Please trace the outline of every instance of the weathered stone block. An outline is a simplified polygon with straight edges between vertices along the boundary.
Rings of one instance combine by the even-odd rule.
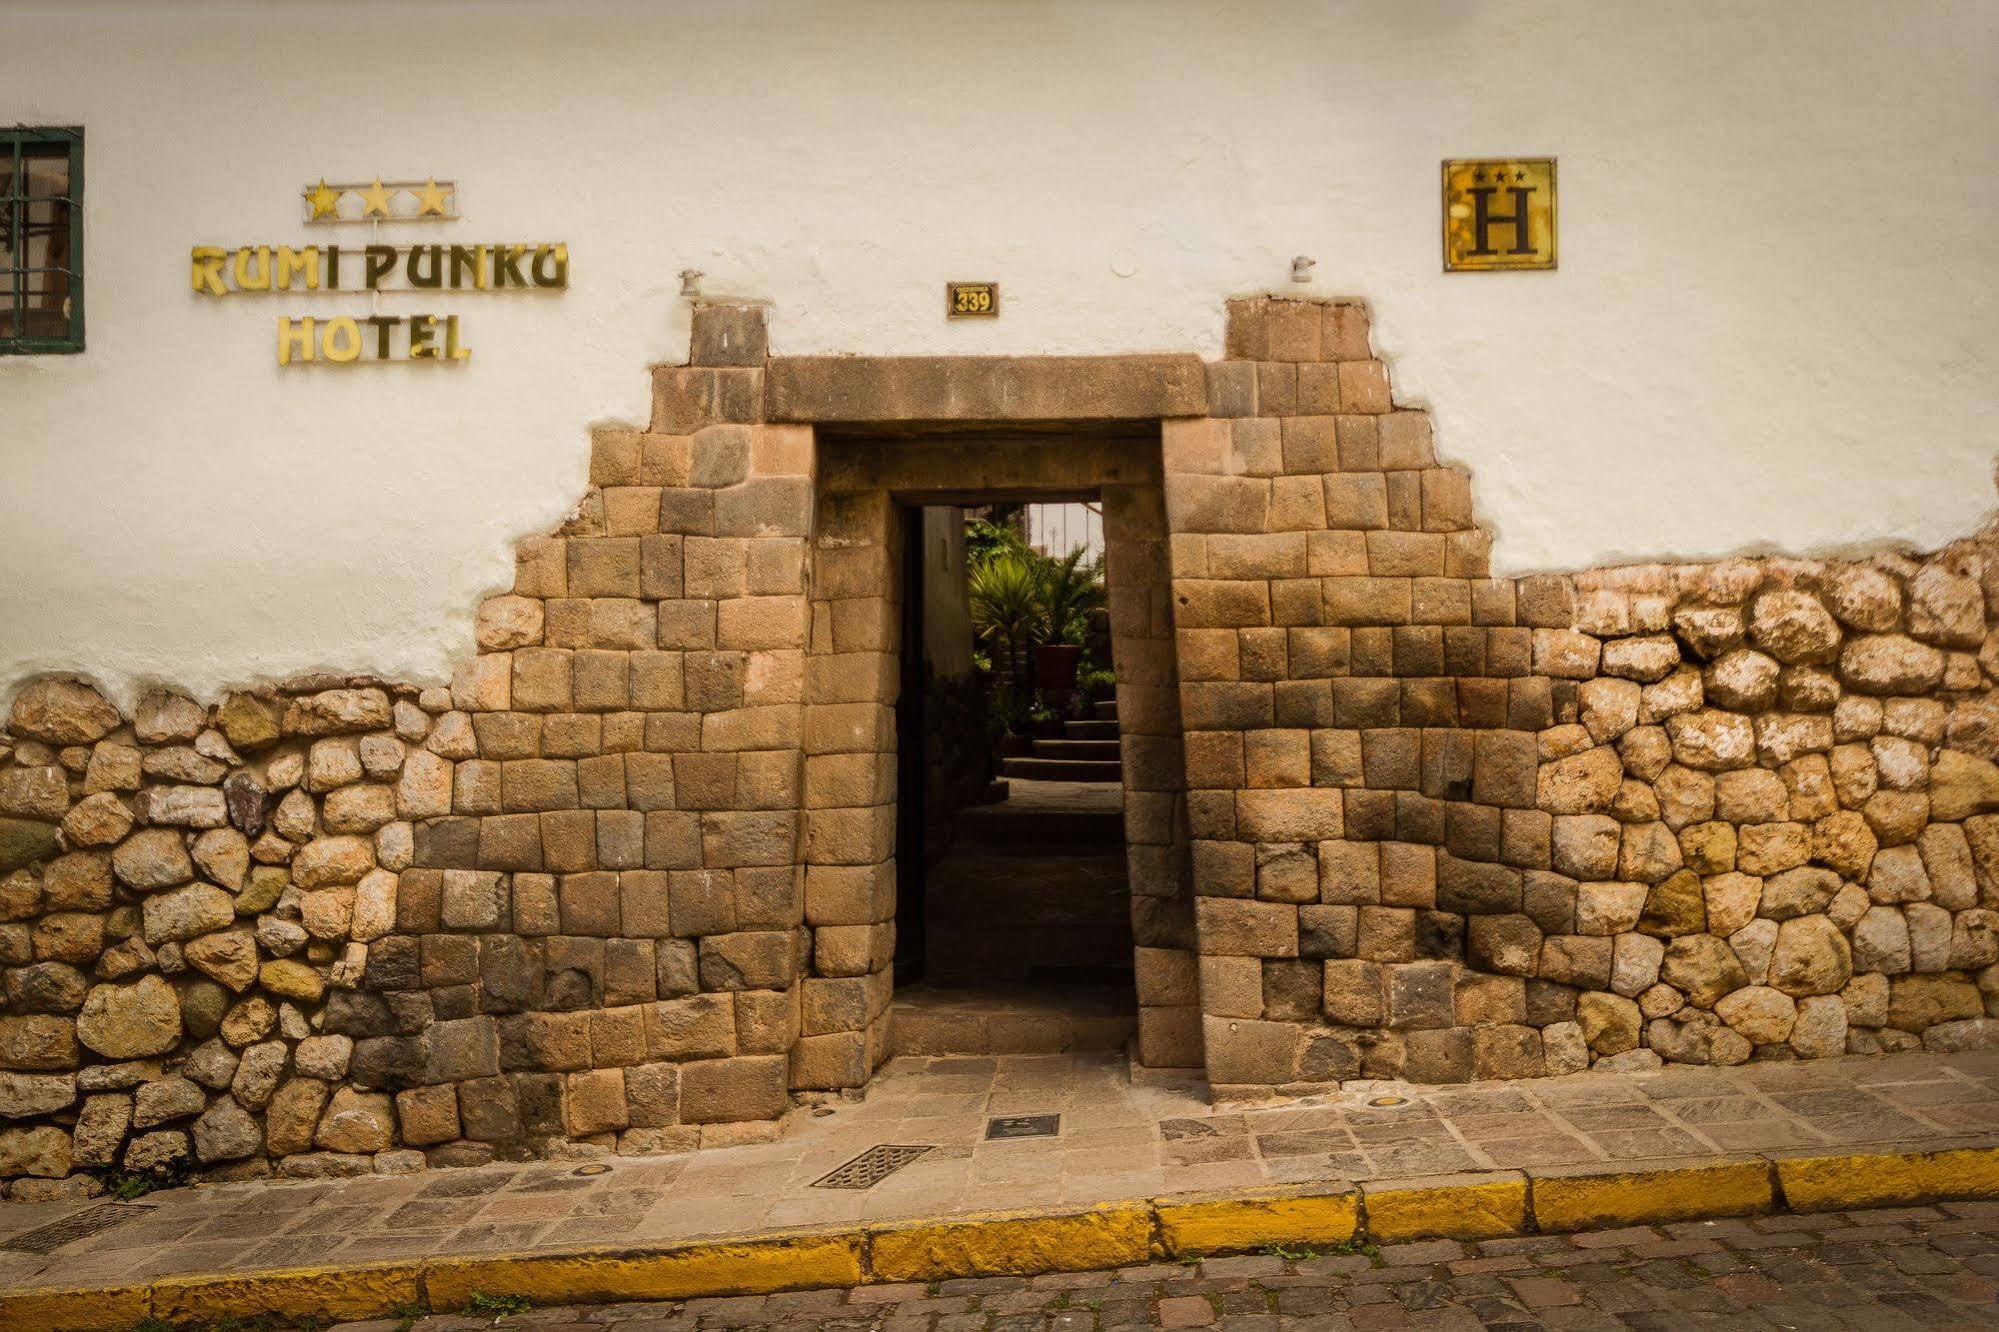
[[[1205,897],[1196,900],[1197,929],[1201,951],[1208,954],[1277,957],[1298,956],[1298,908],[1291,904]]]
[[[681,1111],[684,1122],[707,1124],[776,1118],[788,1105],[788,1068],[785,1056],[769,1055],[695,1061],[681,1065]]]
[[[1454,1025],[1454,993],[1458,967],[1452,962],[1434,961],[1387,965],[1381,969],[1386,1000],[1386,1025],[1399,1030],[1442,1029]]]

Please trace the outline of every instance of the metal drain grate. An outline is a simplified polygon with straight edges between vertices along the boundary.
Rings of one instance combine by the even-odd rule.
[[[933,1149],[930,1145],[876,1145],[839,1167],[814,1183],[811,1187],[856,1190],[868,1189]]]
[[[122,1223],[150,1213],[154,1206],[108,1203],[75,1214],[55,1222],[15,1236],[0,1244],[0,1249],[46,1255],[65,1245],[102,1232]]]
[[[1059,1136],[1060,1114],[1040,1114],[993,1118],[989,1119],[985,1136],[989,1140],[1052,1136]]]

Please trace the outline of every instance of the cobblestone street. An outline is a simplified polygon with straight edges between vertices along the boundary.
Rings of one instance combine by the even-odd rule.
[[[1695,1327],[1865,1330],[1999,1328],[1999,1203],[1979,1202],[1804,1216],[1786,1215],[1463,1243],[1433,1240],[1348,1253],[1255,1255],[1102,1272],[992,1278],[670,1303],[532,1309],[501,1317],[499,1327],[615,1328],[625,1332],[704,1332],[708,1329],[877,1329],[888,1332],[1107,1332],[1111,1329],[1221,1327],[1236,1332],[1394,1328],[1532,1328],[1676,1329]],[[414,1322],[416,1332],[463,1332],[496,1325],[494,1312],[477,1316],[437,1315]],[[334,1332],[390,1332],[404,1323],[345,1324]]]

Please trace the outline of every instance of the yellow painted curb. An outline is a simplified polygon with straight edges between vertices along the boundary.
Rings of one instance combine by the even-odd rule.
[[[368,1266],[279,1269],[242,1274],[217,1274],[159,1278],[150,1285],[151,1316],[166,1323],[211,1322],[225,1315],[246,1318],[265,1314],[289,1318],[325,1318],[337,1321],[365,1319],[392,1308],[416,1304],[419,1293],[417,1262]]]
[[[540,1256],[493,1256],[429,1259],[422,1268],[425,1289],[432,1310],[451,1313],[466,1307],[474,1293],[526,1296],[540,1306],[622,1299],[656,1300],[721,1295],[763,1294],[781,1290],[851,1286],[865,1282],[859,1233],[719,1240],[654,1252],[611,1251]]]
[[[1397,1181],[1362,1186],[1366,1233],[1382,1243],[1431,1238],[1480,1239],[1520,1233],[1525,1229],[1528,1206],[1528,1184],[1524,1173],[1508,1178],[1466,1178],[1459,1182],[1424,1184]]]
[[[1769,1210],[1776,1202],[1767,1161],[1756,1160],[1586,1174],[1580,1169],[1529,1171],[1533,1219],[1541,1231],[1572,1231],[1607,1225],[1632,1225],[1720,1216],[1733,1216]]]
[[[999,1215],[956,1221],[928,1221],[869,1231],[872,1279],[879,1282],[924,1281],[971,1276],[1077,1271],[1126,1266],[1149,1260],[1152,1217],[1144,1203],[1106,1205],[1067,1215]]]
[[[0,1292],[0,1329],[35,1329],[44,1332],[127,1332],[149,1316],[149,1301],[145,1286],[129,1287],[79,1288],[35,1288]]]
[[[1270,1244],[1339,1244],[1353,1239],[1359,1224],[1358,1193],[1351,1189],[1335,1194],[1311,1194],[1303,1191],[1238,1195],[1190,1200],[1155,1200],[1152,1207],[1158,1223],[1160,1254],[1173,1257],[1246,1250]]]
[[[1784,1198],[1792,1210],[1811,1211],[1928,1202],[1933,1200],[1999,1197],[1999,1148],[1987,1147],[1936,1151],[1777,1158],[1775,1163]]]

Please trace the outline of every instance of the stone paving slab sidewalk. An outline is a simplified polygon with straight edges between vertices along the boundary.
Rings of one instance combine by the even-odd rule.
[[[884,1070],[864,1100],[806,1120],[781,1140],[680,1156],[549,1162],[307,1183],[241,1183],[157,1192],[132,1219],[41,1254],[10,1248],[25,1234],[101,1204],[52,1203],[0,1205],[0,1289],[138,1287],[182,1277],[392,1263],[521,1260],[585,1250],[634,1252],[718,1239],[968,1217],[1002,1208],[1057,1214],[1097,1204],[1197,1193],[1283,1189],[1321,1197],[1351,1193],[1351,1182],[1455,1175],[1494,1180],[1617,1173],[1640,1164],[1689,1166],[1786,1152],[1915,1151],[1999,1145],[1999,1055],[1983,1051],[1664,1070],[1445,1087],[1355,1083],[1334,1094],[1255,1105],[1210,1105],[1199,1083],[1133,1079],[1122,1057],[1081,1055],[899,1060]],[[814,1188],[835,1167],[881,1143],[930,1148],[867,1190]],[[988,1117],[1059,1113],[1055,1137],[986,1140]]]

